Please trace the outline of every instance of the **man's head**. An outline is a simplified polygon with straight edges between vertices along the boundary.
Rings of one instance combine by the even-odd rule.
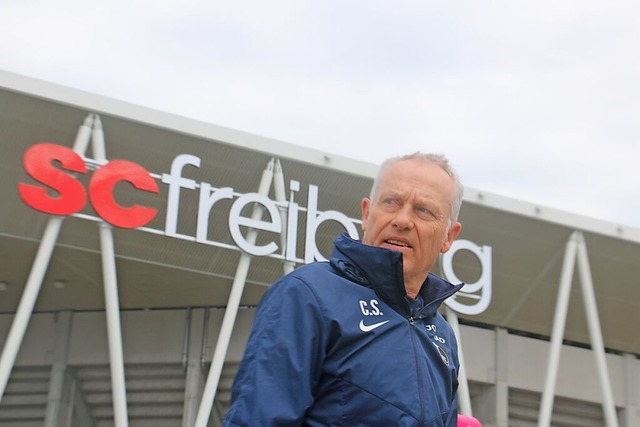
[[[408,294],[413,297],[435,264],[439,255],[448,251],[461,229],[461,224],[457,220],[462,200],[463,188],[460,181],[443,156],[428,154],[416,153],[411,155],[392,158],[383,163],[374,182],[370,196],[362,201],[362,213],[363,243],[398,251],[403,254],[404,276]]]

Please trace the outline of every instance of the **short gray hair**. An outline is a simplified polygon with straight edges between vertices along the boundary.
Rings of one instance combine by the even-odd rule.
[[[462,202],[464,188],[458,175],[451,166],[449,161],[444,155],[429,153],[416,152],[411,154],[393,157],[389,158],[382,163],[374,180],[370,194],[370,199],[373,200],[382,176],[388,167],[396,163],[407,160],[412,160],[416,159],[430,162],[438,166],[446,172],[452,180],[454,184],[455,192],[452,199],[450,216],[448,226],[449,227],[457,221]]]

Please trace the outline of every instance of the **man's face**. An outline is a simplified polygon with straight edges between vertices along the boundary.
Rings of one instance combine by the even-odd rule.
[[[461,225],[457,222],[448,227],[452,198],[455,191],[455,184],[446,172],[434,163],[420,159],[409,159],[392,164],[384,171],[372,200],[365,198],[362,203],[362,228],[364,232],[363,243],[401,252],[403,256],[405,286],[420,286],[436,262],[439,255],[448,251],[453,241],[460,231]]]

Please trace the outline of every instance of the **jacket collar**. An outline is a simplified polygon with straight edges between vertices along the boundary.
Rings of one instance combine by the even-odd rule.
[[[409,306],[406,300],[406,291],[403,276],[403,266],[401,253],[378,247],[366,245],[357,240],[351,239],[346,232],[336,238],[331,259],[332,266],[343,276],[361,285],[374,289],[378,296],[397,311],[406,315],[410,314]],[[421,296],[424,302],[424,307],[416,314],[420,317],[430,317],[434,315],[443,301],[454,294],[462,288],[465,284],[453,285],[430,272],[420,291]]]

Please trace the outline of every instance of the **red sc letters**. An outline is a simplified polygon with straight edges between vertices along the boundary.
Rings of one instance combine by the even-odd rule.
[[[56,197],[48,194],[46,189],[40,186],[22,183],[18,183],[18,191],[21,198],[26,204],[35,209],[49,214],[60,215],[69,215],[81,211],[86,204],[87,194],[81,182],[53,165],[52,161],[58,161],[64,170],[84,174],[88,172],[82,157],[67,147],[49,143],[41,143],[32,146],[26,150],[23,159],[24,169],[33,179],[56,191],[60,195]],[[101,167],[93,173],[89,183],[89,198],[94,209],[105,221],[115,226],[128,229],[140,227],[150,222],[157,213],[157,209],[136,205],[126,207],[119,205],[113,197],[113,190],[119,182],[129,182],[136,189],[153,193],[159,193],[158,185],[147,170],[138,164],[123,160],[114,160]]]

